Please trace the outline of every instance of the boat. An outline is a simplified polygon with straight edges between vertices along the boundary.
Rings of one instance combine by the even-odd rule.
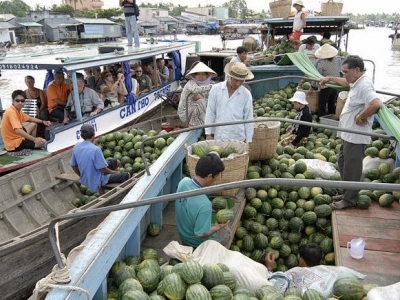
[[[121,184],[111,184],[105,187],[110,191],[97,197],[84,196],[77,181],[79,178],[74,172],[69,164],[72,148],[63,152],[44,159],[40,162],[0,177],[1,194],[0,199],[0,268],[0,288],[2,292],[1,299],[25,299],[30,296],[36,282],[48,274],[56,262],[50,246],[47,227],[50,220],[60,215],[99,208],[120,203],[123,198],[127,195],[143,174],[143,171],[136,173],[127,181]],[[74,248],[83,242],[87,234],[101,223],[105,217],[100,215],[96,217],[70,220],[60,223],[59,227],[61,238],[61,251],[68,253]],[[160,130],[163,122],[168,122],[171,128],[184,126],[177,116],[164,116],[139,123],[121,130],[121,132],[128,131],[132,128],[146,130]],[[21,193],[21,187],[28,184],[33,187],[33,191],[25,195]],[[77,208],[72,204],[75,198],[85,199],[84,205]]]
[[[17,70],[42,71],[60,69],[71,74],[73,89],[77,94],[76,73],[84,69],[124,62],[128,64],[130,62],[134,63],[142,60],[171,54],[171,61],[174,71],[173,80],[165,85],[156,87],[147,93],[136,98],[132,96],[126,103],[103,111],[95,116],[89,117],[83,119],[80,110],[80,103],[74,105],[77,109],[77,120],[66,124],[55,123],[51,126],[46,128],[46,142],[44,150],[34,150],[34,155],[25,157],[21,160],[9,163],[0,169],[0,174],[20,168],[36,162],[48,156],[69,148],[79,141],[79,129],[83,123],[88,123],[93,125],[96,131],[96,135],[101,135],[128,124],[158,109],[163,102],[161,95],[165,95],[179,88],[180,70],[185,65],[180,60],[181,52],[189,51],[195,47],[195,43],[186,41],[178,42],[162,42],[155,44],[142,44],[140,48],[125,47],[117,44],[106,44],[98,46],[92,46],[74,47],[57,51],[48,51],[10,55],[4,58],[0,66],[0,71]],[[4,146],[0,138],[0,148]],[[78,95],[74,95],[74,99],[79,99]]]

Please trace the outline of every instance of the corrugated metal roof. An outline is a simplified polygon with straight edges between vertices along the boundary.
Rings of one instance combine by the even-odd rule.
[[[0,22],[0,28],[4,29],[15,28],[15,26],[7,22]]]
[[[94,19],[88,18],[75,18],[76,21],[87,24],[106,24],[115,25],[116,23],[105,18]]]
[[[22,26],[29,27],[42,27],[44,26],[40,24],[35,22],[18,22],[16,23]]]

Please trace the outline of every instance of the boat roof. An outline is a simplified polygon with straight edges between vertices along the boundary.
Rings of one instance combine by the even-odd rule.
[[[330,32],[340,30],[343,28],[345,33],[349,32],[349,28],[345,28],[345,24],[350,18],[346,16],[318,16],[314,17],[306,17],[306,25],[304,28],[304,33],[313,33]],[[276,18],[272,19],[268,19],[262,23],[275,32],[275,35],[281,35],[290,34],[293,29],[293,18],[286,19],[280,18]]]
[[[96,45],[73,47],[69,47],[54,49],[49,49],[37,52],[25,53],[12,55],[8,55],[0,60],[0,70],[39,70],[58,69],[62,68],[65,72],[72,71],[76,71],[88,68],[92,68],[101,65],[108,65],[118,63],[125,61],[138,60],[164,54],[183,49],[193,47],[196,42],[184,41],[179,42],[159,42],[156,44],[141,44],[140,48],[134,48],[115,43],[113,44]],[[106,53],[99,53],[99,47],[122,47],[123,50]]]

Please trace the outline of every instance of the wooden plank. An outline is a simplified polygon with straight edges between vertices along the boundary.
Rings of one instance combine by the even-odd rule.
[[[80,177],[77,174],[73,173],[61,173],[63,174],[59,174],[54,177],[57,179],[59,179],[69,181],[79,181]]]

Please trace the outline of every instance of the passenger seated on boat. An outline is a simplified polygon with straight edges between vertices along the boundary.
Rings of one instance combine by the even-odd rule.
[[[216,75],[218,74],[202,62],[198,62],[186,75],[185,77],[188,81],[183,88],[179,102],[178,111],[179,118],[190,126],[196,126],[204,124],[206,109],[208,100],[208,96],[212,86],[211,81],[212,77],[218,76]]]
[[[48,109],[51,117],[57,120],[62,123],[64,119],[64,111],[67,100],[68,95],[72,87],[69,84],[65,83],[64,72],[60,69],[56,70],[54,75],[54,79],[47,88],[46,93],[47,93]]]
[[[104,105],[106,108],[109,104],[112,108],[124,102],[124,98],[128,93],[125,85],[124,78],[124,73],[118,73],[115,81],[112,75],[109,71],[103,71],[101,76],[104,83],[101,87],[101,91],[103,95]]]
[[[88,87],[94,90],[102,97],[101,90],[101,85],[105,84],[104,83],[101,77],[101,68],[99,67],[97,67],[93,69],[93,76],[89,77],[87,80],[87,87]]]
[[[136,79],[139,85],[139,94],[145,93],[151,90],[152,85],[152,81],[150,77],[144,74],[143,75],[143,70],[141,66],[139,64],[135,69],[135,74],[132,78]]]
[[[237,55],[232,57],[230,61],[231,62],[237,62],[245,64],[248,68],[249,66],[248,52],[246,48],[242,46],[238,46],[236,50]],[[225,75],[225,80],[229,79],[228,78],[228,75]]]
[[[159,73],[157,69],[154,70],[152,61],[144,61],[143,63],[142,61],[142,66],[143,74],[149,76],[151,80],[152,84],[151,87],[157,87],[161,85],[161,79]]]
[[[157,58],[156,61],[158,73],[161,81],[162,86],[163,85],[167,84],[170,80],[169,81],[170,76],[170,72],[167,66],[166,66],[164,58]]]
[[[219,241],[223,245],[227,244],[230,239],[230,230],[224,229],[230,222],[221,224],[217,222],[212,226],[212,209],[211,202],[207,195],[203,194],[190,197],[182,198],[175,201],[175,217],[178,233],[184,245],[191,246],[195,248],[205,241],[211,239]],[[179,183],[177,193],[195,190],[212,185],[215,179],[225,168],[221,159],[216,154],[205,154],[198,161],[195,168],[195,174],[193,178],[185,177]]]
[[[306,54],[313,62],[316,58],[314,54],[320,48],[320,44],[316,44],[316,38],[314,37],[308,37],[305,41],[305,43],[300,45],[298,51],[299,52]]]
[[[73,147],[72,154],[70,161],[70,165],[74,171],[80,178],[79,182],[87,187],[93,193],[99,192],[101,194],[105,193],[103,188],[106,184],[115,183],[120,183],[124,182],[130,178],[130,173],[115,170],[120,166],[120,161],[116,159],[105,160],[101,149],[93,143],[95,136],[95,131],[93,126],[89,124],[82,124],[80,131],[80,135],[84,141],[78,143]]]
[[[93,116],[97,114],[103,110],[104,106],[103,102],[98,95],[94,90],[85,86],[85,82],[83,74],[76,73],[77,80],[77,84],[79,97],[79,101],[83,117]],[[64,112],[64,118],[63,123],[65,124],[72,120],[76,118],[76,114],[74,98],[74,93],[72,90],[68,97],[66,106]]]
[[[43,124],[46,126],[50,126],[51,122],[32,117],[22,112],[22,108],[24,107],[26,98],[25,92],[21,90],[15,90],[12,94],[12,105],[4,112],[1,125],[1,132],[5,148],[8,151],[19,151],[25,149],[29,149],[42,148],[47,140],[40,137],[36,137],[37,124]]]
[[[25,77],[25,83],[27,86],[27,90],[26,88],[25,92],[27,99],[35,99],[37,100],[38,114],[39,118],[43,120],[48,120],[49,115],[47,106],[47,102],[46,95],[43,90],[39,89],[40,88],[35,87],[35,80],[33,76],[29,75],[28,75],[26,76]]]

